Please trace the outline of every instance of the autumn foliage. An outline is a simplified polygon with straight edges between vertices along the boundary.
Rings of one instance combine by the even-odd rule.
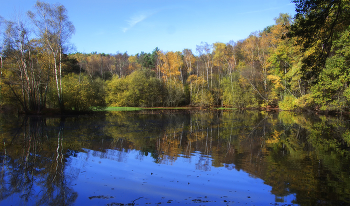
[[[246,39],[235,42],[224,43],[218,42],[211,44],[202,41],[197,47],[195,52],[189,49],[181,51],[162,51],[157,47],[150,53],[142,52],[132,56],[127,53],[108,54],[93,52],[89,54],[82,53],[66,54],[64,45],[74,31],[62,5],[55,6],[40,2],[36,4],[36,11],[28,13],[28,17],[34,22],[39,35],[33,39],[27,34],[33,29],[18,21],[6,21],[6,28],[1,55],[1,104],[16,104],[19,109],[28,112],[34,111],[39,112],[45,108],[58,108],[62,110],[87,110],[100,106],[123,106],[148,107],[161,106],[232,107],[237,109],[274,107],[284,110],[309,109],[340,112],[349,111],[350,96],[349,83],[349,20],[349,1],[334,1],[331,6],[324,1],[296,1],[297,15],[293,18],[287,14],[281,14],[275,20],[275,24],[267,27],[261,31],[252,32]],[[40,23],[46,22],[37,15],[38,10],[63,16],[46,27],[52,30],[44,32]],[[60,25],[62,30],[54,25]]]

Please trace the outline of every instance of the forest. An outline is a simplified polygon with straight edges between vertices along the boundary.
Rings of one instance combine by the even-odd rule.
[[[38,0],[33,11],[27,11],[25,20],[6,20],[1,18],[0,73],[0,106],[4,108],[10,105],[25,113],[43,113],[51,108],[60,112],[73,111],[88,111],[98,108],[127,106],[132,107],[175,107],[179,106],[202,107],[221,107],[241,109],[253,109],[276,108],[283,110],[292,110],[342,113],[350,111],[350,0],[293,0],[296,11],[295,17],[283,13],[275,18],[275,24],[267,27],[262,31],[252,32],[246,39],[227,43],[218,42],[211,44],[203,42],[196,46],[196,52],[186,48],[181,51],[163,51],[157,47],[150,53],[141,52],[135,55],[124,53],[109,54],[93,52],[89,54],[85,53],[69,53],[71,45],[69,41],[75,30],[74,26],[68,17],[68,12],[63,5],[52,5]]]

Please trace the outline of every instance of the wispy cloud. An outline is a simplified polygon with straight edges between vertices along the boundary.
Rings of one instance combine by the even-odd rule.
[[[141,22],[146,19],[146,18],[150,16],[150,15],[141,14],[139,15],[131,17],[128,21],[127,19],[128,25],[129,26],[122,29],[122,31],[125,33],[126,32],[137,24]]]

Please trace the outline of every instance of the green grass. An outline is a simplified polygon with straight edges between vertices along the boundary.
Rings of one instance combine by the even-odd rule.
[[[142,108],[136,107],[108,107],[103,110],[105,111],[137,111],[142,110]]]
[[[92,108],[93,111],[137,111],[142,110],[142,108],[136,107],[107,107],[102,109],[98,108]]]

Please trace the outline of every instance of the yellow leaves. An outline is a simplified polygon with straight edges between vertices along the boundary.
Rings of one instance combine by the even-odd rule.
[[[137,64],[137,56],[135,55],[133,56],[131,56],[128,58],[129,64],[128,68],[129,72],[132,72],[136,70],[141,68],[141,66],[138,62]]]
[[[319,51],[321,51],[323,48],[323,43],[320,39],[318,40],[315,42],[314,42],[313,46],[308,49],[304,52],[304,58],[309,57],[307,56],[313,55]]]
[[[272,138],[265,141],[267,144],[274,144],[279,142],[280,141],[280,137],[279,139],[280,135],[284,132],[280,131],[274,130],[273,134],[271,136]]]
[[[281,83],[281,78],[279,76],[275,75],[268,75],[267,78],[269,80],[273,83],[275,89],[282,88],[284,88],[282,84]]]
[[[302,108],[306,108],[314,103],[314,98],[313,100],[312,94],[305,94],[307,95],[303,95],[296,100],[296,105],[297,103],[298,107]]]
[[[285,110],[293,110],[297,108],[298,108],[299,105],[297,104],[297,100],[295,96],[287,95],[285,95],[283,99],[283,100],[278,103],[280,109]]]
[[[214,66],[220,66],[224,63],[227,58],[225,55],[226,45],[223,43],[218,42],[213,44],[214,50],[213,60],[214,62]]]
[[[181,152],[181,147],[178,146],[181,145],[180,139],[177,136],[179,135],[173,131],[165,131],[165,135],[164,133],[162,138],[161,136],[158,140],[157,149],[158,150],[160,155],[162,158],[160,159],[165,159],[164,157],[166,156],[171,157],[170,160],[175,162],[176,159]],[[169,136],[167,135],[168,133],[169,135]]]
[[[248,85],[249,85],[249,83],[247,79],[242,76],[240,76],[239,79],[239,84],[243,86],[244,87]]]
[[[165,80],[170,79],[174,79],[178,78],[181,74],[181,68],[183,65],[182,57],[180,52],[172,52],[172,51],[164,53],[165,52],[158,51],[158,57],[160,61],[160,70],[163,75],[163,79]]]
[[[199,78],[197,75],[192,74],[192,75],[189,76],[187,80],[187,83],[191,83],[195,81]]]
[[[137,57],[135,56],[130,56],[128,59],[129,63],[132,63],[130,64],[135,63],[137,62]]]
[[[235,57],[233,53],[233,46],[231,45],[227,45],[223,43],[218,42],[213,44],[214,51],[213,52],[213,65],[224,69],[228,69],[230,74],[232,72],[236,65],[236,61]]]
[[[285,35],[288,31],[288,29],[284,26],[280,24],[276,24],[278,25],[275,25],[271,28],[271,32],[268,34],[270,43],[272,46],[273,44],[275,48],[281,41],[285,41],[282,39],[282,35]]]
[[[201,86],[204,87],[207,85],[207,82],[202,76],[190,75],[190,77],[189,77],[192,82],[192,84],[196,85],[197,87]]]

